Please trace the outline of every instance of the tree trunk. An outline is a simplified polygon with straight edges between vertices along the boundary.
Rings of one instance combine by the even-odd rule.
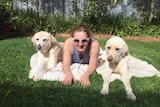
[[[36,12],[38,15],[39,9],[39,0],[36,0]]]
[[[151,7],[149,19],[149,22],[152,22],[154,16],[155,6],[155,0],[151,0],[151,6],[150,4]]]
[[[65,15],[65,0],[62,0],[62,5],[63,9],[62,7],[63,10],[62,11],[64,12],[62,13],[64,17]]]
[[[76,20],[77,18],[78,9],[77,4],[77,0],[72,0],[72,4],[73,12],[73,16]]]

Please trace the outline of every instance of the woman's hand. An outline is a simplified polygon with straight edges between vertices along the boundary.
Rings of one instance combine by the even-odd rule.
[[[64,85],[71,85],[73,83],[71,82],[76,82],[76,81],[72,73],[70,72],[66,72],[66,75],[62,83]]]
[[[86,87],[86,86],[90,85],[89,76],[89,74],[85,73],[84,73],[80,79],[80,84],[81,82],[82,86]]]

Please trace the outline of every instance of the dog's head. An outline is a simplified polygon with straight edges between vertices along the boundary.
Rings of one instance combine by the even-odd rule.
[[[41,51],[39,52],[44,53],[48,52],[48,50],[52,47],[55,42],[56,44],[56,38],[49,33],[45,31],[41,31],[36,33],[35,33],[31,39],[32,43],[36,46],[37,51]]]
[[[115,36],[111,37],[106,43],[106,47],[105,45],[107,55],[107,59],[105,59],[109,62],[114,63],[118,63],[121,59],[122,58],[128,54],[128,47],[125,41],[121,38],[117,36]]]

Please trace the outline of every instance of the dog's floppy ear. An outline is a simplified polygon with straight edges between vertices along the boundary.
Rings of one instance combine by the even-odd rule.
[[[31,39],[32,42],[35,47],[35,37],[34,35]]]
[[[53,43],[54,45],[57,41],[56,38],[52,35],[50,35],[52,45]]]
[[[126,43],[124,45],[124,54],[122,55],[126,56],[128,54],[129,50],[129,49]]]

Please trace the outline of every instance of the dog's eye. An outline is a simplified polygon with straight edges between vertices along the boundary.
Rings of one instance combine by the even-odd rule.
[[[117,52],[119,49],[120,48],[116,48]]]
[[[110,49],[110,47],[106,47],[109,49]]]
[[[39,38],[36,38],[36,41],[39,41]]]
[[[44,42],[48,40],[47,39],[43,39]]]

